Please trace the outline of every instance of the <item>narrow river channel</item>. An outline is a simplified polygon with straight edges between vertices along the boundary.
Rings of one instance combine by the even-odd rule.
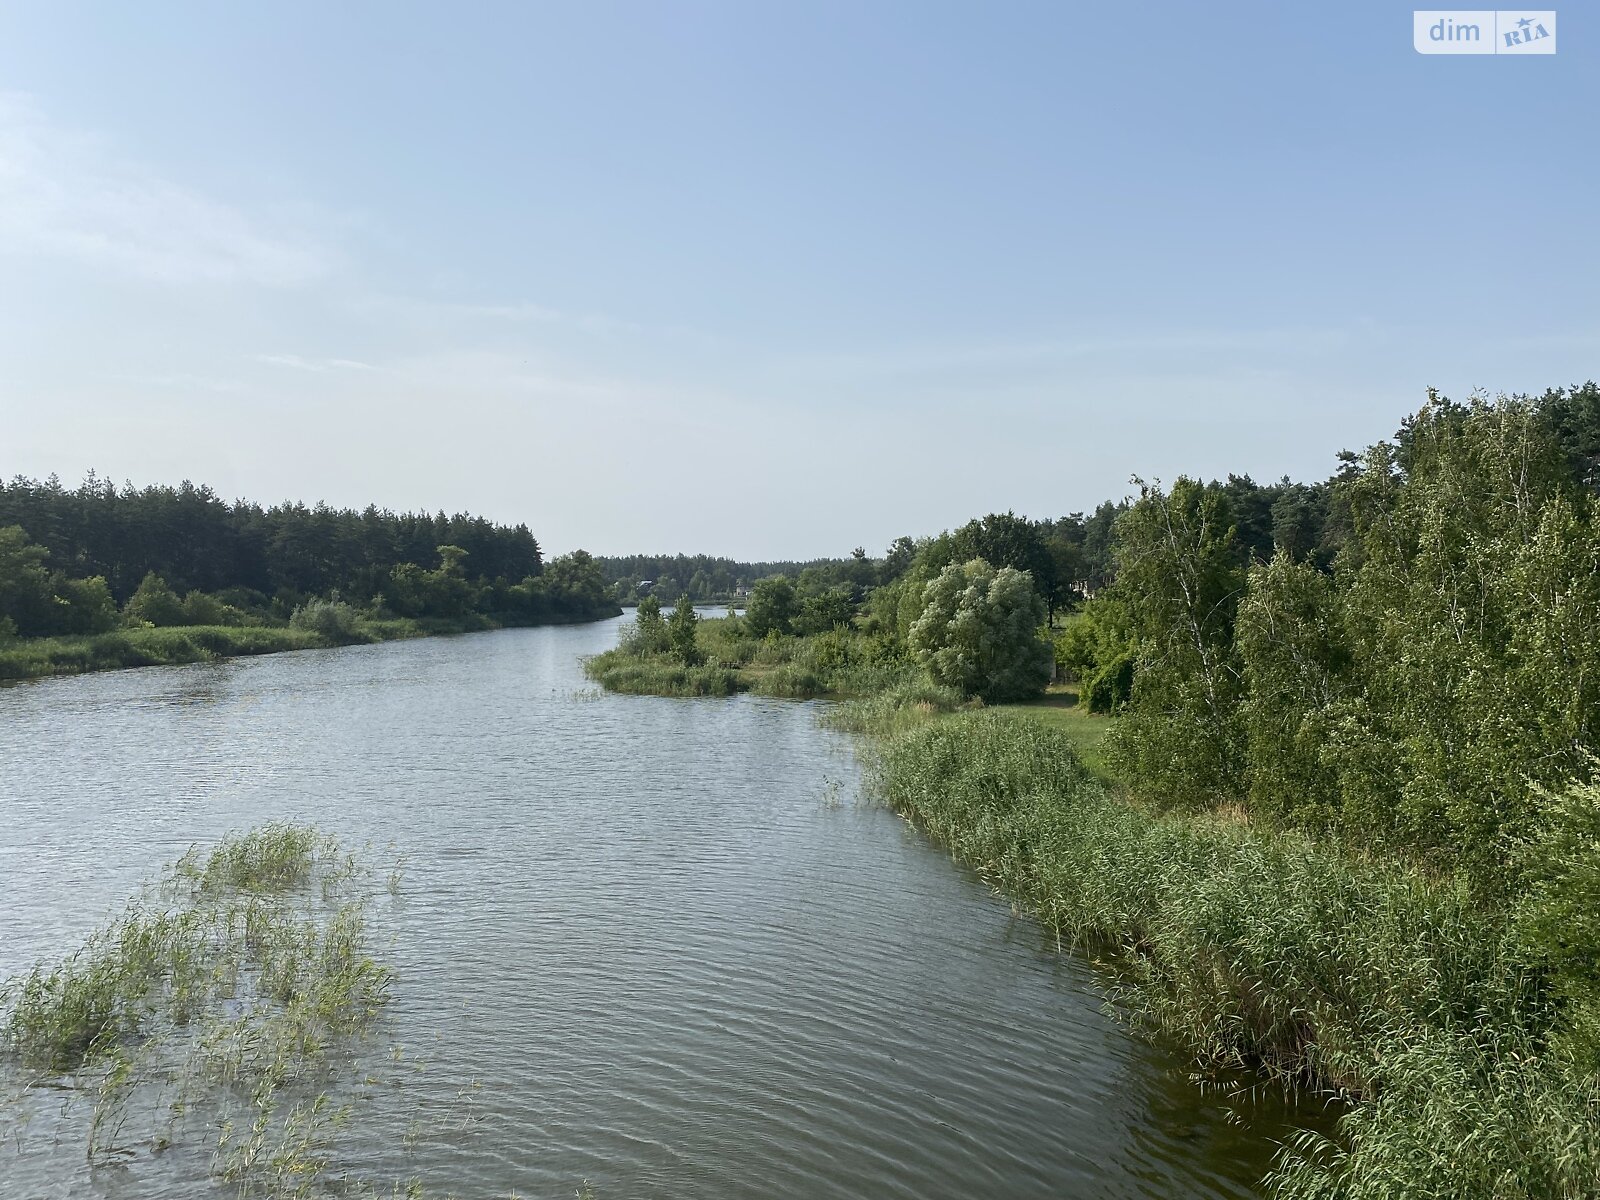
[[[766,1198],[1180,1197],[1253,1195],[1283,1128],[1272,1112],[1230,1121],[1222,1100],[1191,1085],[1181,1061],[1135,1038],[1105,1014],[1089,967],[1044,945],[1040,931],[893,815],[857,801],[858,772],[847,740],[817,726],[815,705],[750,698],[681,700],[600,695],[582,677],[579,658],[614,644],[616,621],[53,679],[0,688],[0,976],[66,952],[152,873],[191,844],[272,819],[297,819],[407,856],[403,888],[384,914],[385,949],[398,969],[385,1029],[420,1065],[405,1081],[413,1111],[472,1109],[421,1131],[375,1110],[363,1144],[374,1172],[465,1196],[569,1197],[587,1180],[598,1200]],[[202,1171],[157,1157],[90,1171],[81,1146],[22,1136],[0,1138],[0,1197],[209,1195]]]

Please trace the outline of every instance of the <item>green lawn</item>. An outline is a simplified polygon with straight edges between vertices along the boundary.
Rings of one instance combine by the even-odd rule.
[[[1085,765],[1096,774],[1107,780],[1113,779],[1103,753],[1103,740],[1113,724],[1110,718],[1090,713],[1078,703],[1079,697],[1075,684],[1052,684],[1040,699],[1000,707],[1028,714],[1047,726],[1059,730],[1071,739]]]

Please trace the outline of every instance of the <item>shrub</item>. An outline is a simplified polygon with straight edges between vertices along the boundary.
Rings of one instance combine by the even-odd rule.
[[[773,697],[796,699],[810,698],[825,694],[830,689],[821,677],[802,666],[790,663],[781,665],[758,679],[751,690],[756,694]]]
[[[142,623],[157,627],[179,626],[188,623],[183,608],[177,596],[161,577],[153,571],[147,573],[124,607],[124,615],[136,624]]]
[[[334,646],[365,640],[359,628],[359,614],[352,606],[336,598],[310,600],[295,609],[290,619],[291,628],[312,632]]]

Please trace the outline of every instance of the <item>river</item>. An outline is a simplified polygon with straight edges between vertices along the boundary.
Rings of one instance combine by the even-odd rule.
[[[750,698],[688,700],[600,695],[582,677],[579,658],[614,644],[617,620],[52,679],[0,688],[0,977],[67,951],[153,872],[195,843],[274,818],[314,822],[351,842],[396,847],[408,860],[400,896],[384,913],[385,947],[398,969],[385,1032],[426,1065],[405,1080],[415,1107],[446,1112],[468,1094],[473,1118],[428,1129],[368,1128],[366,1168],[466,1196],[570,1197],[585,1179],[600,1200],[769,1198],[1211,1197],[1252,1195],[1283,1126],[1270,1108],[1241,1123],[1189,1081],[1182,1060],[1133,1036],[1105,1013],[1092,973],[894,815],[857,801],[858,772],[847,739],[818,727],[817,705]],[[152,1161],[90,1171],[80,1145],[0,1139],[0,1197],[208,1195],[203,1172]]]

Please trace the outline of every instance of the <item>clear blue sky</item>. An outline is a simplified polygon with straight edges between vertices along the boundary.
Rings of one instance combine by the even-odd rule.
[[[522,5],[51,3],[0,5],[0,472],[209,482],[226,495],[470,511],[528,523],[552,551],[699,551],[757,558],[840,554],[999,509],[1054,516],[1126,493],[1130,473],[1325,477],[1338,450],[1388,435],[1425,389],[1535,391],[1600,374],[1598,9],[1562,7],[1555,57],[1417,56],[1408,8],[1387,4],[594,3]]]

